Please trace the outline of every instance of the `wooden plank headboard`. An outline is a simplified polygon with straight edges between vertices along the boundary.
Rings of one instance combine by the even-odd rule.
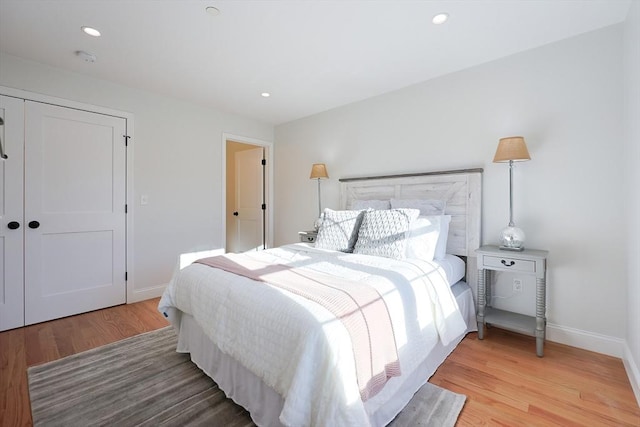
[[[340,178],[341,188],[341,209],[350,209],[354,200],[387,200],[392,198],[405,199],[434,199],[446,201],[445,213],[452,216],[448,238],[447,253],[468,257],[475,257],[475,250],[480,246],[481,232],[481,207],[482,175],[483,169],[471,169],[371,177],[347,178]]]

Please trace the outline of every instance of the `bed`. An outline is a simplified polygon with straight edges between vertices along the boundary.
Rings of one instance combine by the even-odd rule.
[[[190,353],[192,361],[216,382],[229,397],[248,410],[256,425],[324,426],[357,425],[385,426],[396,416],[469,331],[476,331],[475,306],[472,290],[464,280],[475,267],[472,258],[480,240],[481,169],[459,171],[341,179],[341,213],[360,212],[355,228],[363,243],[350,253],[326,246],[328,233],[316,245],[299,243],[257,252],[199,261],[176,272],[158,306],[178,332],[177,351]],[[444,253],[437,259],[390,257],[367,251],[367,231],[375,227],[374,217],[388,224],[389,215],[413,215],[410,224],[418,215],[413,208],[386,209],[359,208],[386,200],[441,200],[449,223]],[[359,305],[363,311],[371,310],[369,319],[342,305],[343,312],[304,292],[286,286],[299,280],[314,286],[321,282],[331,292],[346,293],[348,288],[379,296]],[[363,349],[355,334],[368,324],[368,344],[371,351],[373,341],[393,341],[395,353],[366,358],[359,357]],[[386,307],[385,315],[372,311],[375,304]],[[347,294],[355,301],[365,294]],[[329,231],[329,214],[323,227]],[[326,299],[337,299],[330,293]],[[386,374],[381,376],[379,366]]]

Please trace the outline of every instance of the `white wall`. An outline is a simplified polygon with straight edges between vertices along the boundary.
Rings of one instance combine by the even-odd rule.
[[[625,24],[624,33],[624,76],[625,94],[624,127],[624,144],[626,163],[626,182],[627,186],[626,203],[628,234],[627,254],[628,258],[627,308],[627,347],[625,357],[625,366],[630,377],[637,399],[640,405],[640,2],[635,1],[632,5]]]
[[[621,356],[627,326],[626,235],[625,229],[622,139],[622,25],[617,25],[549,45],[276,127],[276,245],[296,240],[297,231],[311,228],[315,218],[317,202],[314,181],[308,179],[311,163],[326,162],[331,179],[323,182],[324,207],[339,207],[339,177],[345,177],[483,167],[483,243],[496,243],[500,231],[508,222],[508,166],[491,162],[500,136],[524,135],[533,161],[517,164],[514,174],[514,220],[527,234],[527,247],[550,250],[548,281],[548,335],[550,339]]]
[[[225,132],[269,141],[273,141],[273,126],[203,107],[194,104],[83,76],[0,53],[0,85],[133,113],[135,126],[133,143],[135,202],[133,207],[134,223],[134,265],[128,267],[134,298],[139,300],[157,295],[169,280],[180,253],[224,247],[221,208],[224,195],[222,183],[222,134]],[[142,207],[139,203],[141,194],[149,195],[149,204]]]

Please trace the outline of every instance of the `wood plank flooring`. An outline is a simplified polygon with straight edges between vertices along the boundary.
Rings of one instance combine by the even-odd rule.
[[[543,359],[535,356],[535,338],[490,327],[483,340],[478,340],[476,333],[469,334],[454,351],[429,381],[435,384],[468,397],[456,426],[549,426],[640,426],[640,411],[621,359],[546,341]]]
[[[640,426],[640,409],[633,394],[621,360],[614,358],[554,343],[546,342],[544,359],[535,357],[535,339],[492,328],[480,342],[475,334],[469,334],[439,369],[430,381],[445,388],[466,395],[467,400],[458,421],[457,426],[544,426],[549,425],[572,426]],[[0,333],[0,426],[31,426],[31,421],[26,372],[27,367],[43,363],[166,326],[168,322],[156,310],[158,298],[134,304],[118,306]]]

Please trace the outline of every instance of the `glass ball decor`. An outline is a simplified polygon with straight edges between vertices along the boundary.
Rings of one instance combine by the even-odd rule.
[[[500,240],[501,244],[500,248],[506,250],[520,251],[524,250],[525,233],[520,228],[510,225],[502,230]]]

